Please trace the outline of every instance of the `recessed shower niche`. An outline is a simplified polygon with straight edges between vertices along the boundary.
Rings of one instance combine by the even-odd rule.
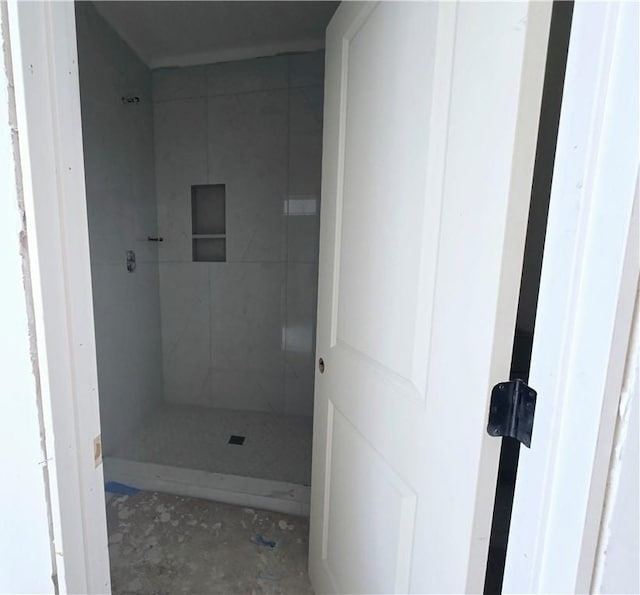
[[[226,193],[224,184],[212,184],[210,185],[199,185],[191,187],[193,260],[197,261],[222,262],[226,261],[226,234],[225,207]]]
[[[323,105],[324,51],[318,50],[174,67],[150,68],[102,17],[102,3],[78,2],[76,8],[82,117],[105,478],[134,486],[301,514],[308,513],[311,457]],[[134,249],[137,259],[135,272],[128,273],[121,254]],[[122,103],[121,96],[139,96],[137,103]],[[230,436],[244,437],[242,444],[230,440]],[[335,8],[326,11],[324,28]]]

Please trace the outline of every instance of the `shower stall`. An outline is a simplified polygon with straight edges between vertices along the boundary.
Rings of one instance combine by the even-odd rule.
[[[311,456],[323,99],[324,53],[317,51],[177,68],[149,69],[108,24],[91,2],[76,3],[82,117],[103,446],[106,481],[301,514],[308,514]]]

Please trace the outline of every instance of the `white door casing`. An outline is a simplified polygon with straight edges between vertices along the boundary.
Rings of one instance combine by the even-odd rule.
[[[25,207],[37,348],[37,364],[39,375],[51,503],[52,547],[57,573],[55,578],[59,593],[110,593],[110,582],[98,398],[97,374],[82,145],[80,103],[74,6],[72,2],[23,2],[12,0],[8,6],[23,193]]]
[[[484,578],[500,442],[486,435],[486,416],[491,386],[508,377],[538,124],[551,7],[550,3],[346,3],[340,6],[327,30],[317,356],[324,359],[325,373],[316,372],[310,551],[310,573],[316,593],[481,592]]]
[[[528,451],[521,448],[505,569],[504,591],[510,593],[593,592],[592,576],[632,318],[640,268],[639,258],[638,179],[640,156],[640,63],[639,3],[635,2],[577,2],[574,7],[552,187],[529,382],[539,391],[534,432],[538,446]]]

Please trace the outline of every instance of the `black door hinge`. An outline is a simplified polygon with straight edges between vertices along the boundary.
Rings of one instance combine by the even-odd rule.
[[[530,449],[537,393],[522,380],[517,379],[512,381],[499,383],[492,389],[487,432],[492,436],[513,437]]]

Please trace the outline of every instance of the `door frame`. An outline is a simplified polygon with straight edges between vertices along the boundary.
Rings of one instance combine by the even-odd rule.
[[[99,415],[97,369],[85,187],[74,2],[25,2],[13,0],[8,3],[9,42],[13,72],[22,184],[18,189],[24,196],[39,377],[50,492],[51,528],[58,588],[61,593],[102,593],[110,591],[110,580]]]
[[[42,411],[49,462],[53,534],[60,592],[102,593],[110,590],[104,491],[101,459],[96,352],[94,331],[85,188],[74,6],[72,2],[36,3],[8,0],[10,44],[13,67],[27,233],[34,300],[38,365],[42,387]],[[611,300],[592,306],[600,317],[618,321],[619,331],[613,334],[602,358],[590,362],[592,369],[604,378],[627,348],[629,316],[621,317],[619,304],[628,304],[629,282],[633,286],[633,266],[622,276],[629,281],[610,288]],[[547,506],[575,497],[584,498],[585,483],[557,482],[558,468],[541,468],[541,485],[552,485],[554,489],[544,493]],[[612,436],[616,417],[594,406],[579,416],[562,416],[563,431],[579,433],[586,422]],[[607,478],[601,469],[609,460],[598,457],[587,461],[589,501],[595,504]],[[571,40],[594,34],[590,23],[574,16],[571,31]],[[563,531],[563,520],[551,515],[537,528],[549,535]],[[589,317],[575,316],[571,336],[579,337],[590,332]],[[596,214],[599,201],[591,201],[585,211],[569,213],[576,225]],[[562,266],[560,250],[545,252],[544,271]],[[598,274],[598,261],[585,258],[580,264],[585,275]],[[579,80],[566,79],[565,96],[584,92]],[[556,158],[555,178],[571,174],[571,164]],[[589,508],[589,527],[599,527],[601,510],[594,505]],[[546,308],[563,308],[564,296],[549,295]],[[597,151],[606,149],[605,135],[591,137],[592,147]],[[553,551],[551,542],[539,541],[538,556]],[[608,77],[597,80],[597,93],[606,95]],[[534,591],[541,568],[533,568],[529,575]],[[580,548],[577,561],[583,565],[589,562],[589,553]],[[626,249],[614,254],[622,271],[625,261]],[[583,289],[576,281],[574,297],[582,296]],[[535,348],[531,382],[536,385]],[[594,174],[593,163],[585,161],[586,173]],[[616,228],[615,232],[629,235],[629,229]],[[577,122],[577,131],[584,131],[585,122]],[[540,414],[535,429],[542,435]],[[606,393],[614,400],[615,391]],[[506,583],[519,590],[517,583]],[[508,567],[515,563],[507,557]]]
[[[529,381],[538,392],[532,448],[520,450],[503,588],[505,592],[591,592],[616,423],[618,416],[626,361],[631,374],[633,366],[627,354],[638,287],[639,261],[638,177],[639,173],[638,119],[638,3],[575,3],[574,7],[559,127]]]

